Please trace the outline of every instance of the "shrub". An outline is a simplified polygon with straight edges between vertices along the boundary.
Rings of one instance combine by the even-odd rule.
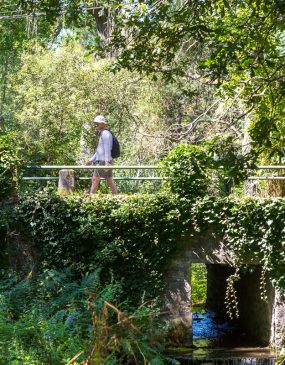
[[[217,136],[205,142],[204,145],[207,152],[211,157],[212,168],[216,170],[216,174],[218,179],[218,184],[219,190],[227,194],[231,192],[232,188],[245,180],[249,174],[250,170],[255,168],[256,154],[252,151],[248,153],[243,153],[241,145],[235,142],[233,136]]]
[[[165,186],[173,193],[186,197],[192,198],[203,196],[207,193],[211,195],[222,194],[229,194],[234,186],[239,184],[245,180],[249,173],[255,166],[255,157],[254,153],[243,154],[241,146],[236,144],[232,136],[227,136],[223,137],[219,136],[211,139],[200,145],[188,145],[182,144],[173,149],[169,153],[161,163],[162,173],[167,179]]]
[[[211,160],[209,156],[201,146],[181,144],[169,152],[169,153],[161,163],[162,173],[167,179],[164,186],[169,189],[173,193],[186,197],[193,198],[204,195],[206,193],[210,183],[209,175],[209,169],[211,166]]]
[[[22,160],[20,156],[21,147],[20,147],[17,134],[15,132],[11,132],[5,135],[0,135],[0,199],[8,195],[16,193],[18,187],[19,177],[20,175],[19,168],[22,163]]]

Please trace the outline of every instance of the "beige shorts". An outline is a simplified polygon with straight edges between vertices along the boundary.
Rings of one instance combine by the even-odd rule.
[[[99,177],[103,178],[112,177],[112,170],[110,169],[100,169],[96,170],[96,168],[93,173],[93,177]],[[105,166],[105,161],[97,161],[93,164],[96,165],[101,166]],[[112,160],[110,163],[112,164]]]

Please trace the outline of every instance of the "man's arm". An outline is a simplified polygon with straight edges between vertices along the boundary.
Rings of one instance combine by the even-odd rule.
[[[112,156],[111,155],[111,151],[113,142],[113,138],[111,133],[107,130],[104,130],[101,135],[101,136],[103,143],[104,153],[104,157],[105,165],[111,165]]]
[[[86,165],[92,165],[96,159],[96,152],[91,158],[91,159],[86,162]]]

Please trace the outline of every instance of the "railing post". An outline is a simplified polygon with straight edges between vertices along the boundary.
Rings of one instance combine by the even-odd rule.
[[[59,171],[58,191],[60,195],[68,195],[72,193],[73,193],[75,185],[75,171],[70,169],[64,169]]]

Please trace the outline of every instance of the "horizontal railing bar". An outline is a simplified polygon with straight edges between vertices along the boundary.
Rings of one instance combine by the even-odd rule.
[[[163,180],[163,178],[161,177],[115,177],[112,179],[117,180]],[[31,180],[57,180],[60,178],[56,177],[48,177],[50,176],[44,177],[39,177],[33,176],[35,177],[24,177],[21,179],[26,181]],[[76,180],[90,180],[93,178],[91,177],[77,177]],[[106,180],[103,178],[101,178],[101,180]]]
[[[112,179],[117,180],[163,180],[168,178],[156,177],[115,177]],[[285,180],[285,176],[251,176],[246,179],[250,180]],[[60,178],[56,177],[49,177],[51,176],[44,177],[40,177],[35,176],[31,177],[24,177],[21,179],[26,181],[33,180],[57,180]],[[77,177],[76,180],[90,180],[93,178],[91,177]],[[101,178],[101,180],[106,180],[103,178]]]
[[[265,165],[261,165],[257,166],[257,169],[285,169],[285,165],[277,165],[273,166],[267,165],[269,166]]]
[[[22,180],[26,181],[31,180],[57,180],[60,178],[58,177],[48,177],[50,176],[44,177],[39,177],[36,176],[32,177],[22,177]]]
[[[156,169],[159,167],[156,165],[148,165],[144,166],[144,165],[132,166],[126,165],[128,166],[108,165],[103,165],[105,166],[98,165],[84,166],[86,165],[77,166],[69,165],[71,166],[66,165],[62,165],[58,166],[54,165],[36,165],[34,166],[27,166],[24,168],[31,169],[117,169],[121,170],[126,169]]]
[[[251,176],[246,179],[250,180],[285,180],[285,176]]]
[[[135,166],[127,165],[123,166],[115,165],[103,165],[105,166],[97,165],[81,165],[77,166],[73,165],[33,165],[29,166],[25,166],[25,168],[30,169],[106,169],[106,166],[110,169],[158,169],[158,165],[133,165]],[[285,169],[285,165],[260,165],[256,167],[258,168],[256,169]]]

